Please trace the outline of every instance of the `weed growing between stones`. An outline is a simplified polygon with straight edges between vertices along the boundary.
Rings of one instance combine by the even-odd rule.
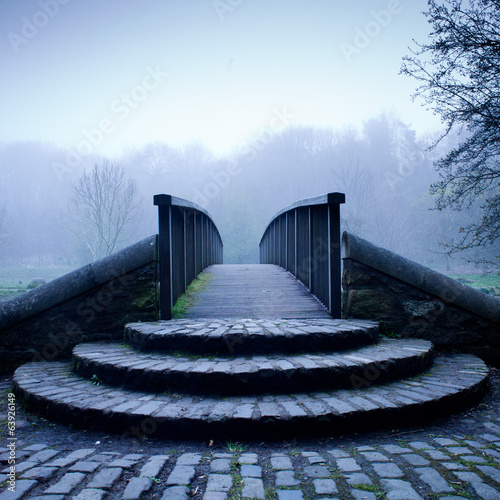
[[[438,500],[444,497],[441,497],[437,494],[433,492],[431,492],[426,494],[426,499],[431,500]]]
[[[238,499],[242,498],[243,485],[243,481],[241,476],[240,467],[237,461],[231,461],[231,475],[233,483],[231,487],[228,492],[228,498],[234,499]]]
[[[478,465],[485,466],[490,466],[498,469],[498,464],[489,457],[484,457],[488,461],[479,463],[475,461],[471,460],[467,460],[466,458],[461,458],[458,462],[458,463],[467,467],[470,468],[474,467]],[[481,476],[482,473],[477,473]]]
[[[337,479],[341,479],[344,477],[341,471],[340,471],[333,467],[329,467],[329,469],[331,473],[330,475],[330,479],[336,480]]]
[[[278,496],[277,491],[275,487],[267,487],[264,492],[265,494],[265,500],[277,500],[278,498]]]
[[[354,457],[358,455],[358,451],[356,447],[351,447],[348,449],[348,453],[349,453],[351,457]]]
[[[99,386],[104,383],[103,382],[95,373],[91,378],[90,381],[93,384],[97,386]]]
[[[228,441],[226,443],[226,448],[228,452],[233,453],[237,453],[237,452],[241,453],[245,451],[246,451],[247,447],[246,445],[236,442]]]
[[[171,356],[179,360],[186,360],[191,361],[204,360],[213,361],[217,358],[216,357],[215,355],[210,355],[208,356],[201,354],[185,353],[187,352],[177,350],[170,353],[170,357]],[[154,353],[157,354],[163,354],[161,353]]]
[[[472,434],[467,434],[467,433],[463,435],[463,439],[466,440],[474,440],[478,437],[476,435]],[[437,436],[440,437],[444,437],[441,435]]]
[[[378,500],[387,500],[387,496],[385,491],[380,485],[374,484],[370,485],[366,484],[354,484],[356,485],[352,485],[352,488],[357,490],[369,492],[374,493],[377,499]]]
[[[457,483],[459,484],[451,483],[451,486],[455,489],[457,494],[462,497],[470,499],[474,498],[474,496],[471,491],[471,486],[469,482],[465,482],[461,483]]]
[[[72,364],[73,366],[72,371],[76,372],[77,374],[80,370],[80,365],[81,367],[80,360],[77,360],[73,359]]]
[[[385,321],[381,320],[379,323],[379,329],[383,338],[396,339],[398,339],[402,336],[397,333],[391,330],[391,331],[388,330],[387,325]]]

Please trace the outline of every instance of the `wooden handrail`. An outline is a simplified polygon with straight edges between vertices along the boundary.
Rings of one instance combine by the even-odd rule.
[[[325,195],[303,200],[286,207],[275,215],[268,225],[260,241],[260,263],[280,265],[294,275],[325,305],[333,318],[341,318],[341,251],[340,228],[340,204],[345,203],[345,193],[330,193]]]
[[[159,222],[159,247],[160,283],[160,318],[166,320],[171,319],[173,306],[178,298],[185,292],[188,286],[200,272],[210,265],[223,263],[223,241],[215,224],[206,210],[192,202],[166,194],[154,195],[154,204],[158,206]]]

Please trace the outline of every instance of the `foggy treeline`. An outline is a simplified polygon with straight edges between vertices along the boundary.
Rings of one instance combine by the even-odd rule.
[[[447,271],[464,261],[459,259],[452,261],[443,252],[439,244],[459,237],[458,228],[469,223],[475,211],[431,211],[434,202],[428,187],[439,178],[432,163],[457,142],[457,136],[449,135],[432,150],[427,147],[438,139],[437,135],[418,137],[412,128],[389,114],[365,121],[363,127],[334,130],[292,125],[281,129],[265,129],[227,157],[217,158],[201,143],[193,142],[182,147],[171,147],[167,141],[153,143],[108,160],[122,167],[127,180],[133,182],[136,214],[117,246],[116,250],[157,232],[157,208],[153,204],[153,195],[163,193],[175,195],[195,202],[207,209],[220,229],[224,242],[224,263],[258,263],[258,242],[267,224],[277,211],[298,200],[334,191],[346,193],[346,204],[341,206],[342,228],[424,264]],[[68,152],[50,145],[33,142],[0,143],[0,266],[21,265],[47,266],[58,265],[77,267],[96,259],[76,228],[75,188],[84,173],[107,162],[103,157],[87,155],[78,165],[65,168]],[[475,260],[499,254],[497,249],[475,249],[461,258]]]

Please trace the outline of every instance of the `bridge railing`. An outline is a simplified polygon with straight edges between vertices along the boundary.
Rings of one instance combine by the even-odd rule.
[[[154,195],[154,204],[158,206],[159,224],[159,250],[160,280],[160,318],[166,320],[171,319],[173,306],[178,298],[185,292],[188,286],[200,272],[210,265],[223,263],[223,242],[217,227],[208,213],[201,207],[189,201],[166,194]]]
[[[345,193],[330,193],[325,195],[300,201],[289,206],[277,213],[267,227],[260,241],[260,263],[265,264],[276,264],[287,270],[303,283],[326,307],[333,318],[341,318],[341,246],[340,223],[340,204],[345,203]]]

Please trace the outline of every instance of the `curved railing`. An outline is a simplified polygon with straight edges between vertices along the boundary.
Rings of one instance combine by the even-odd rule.
[[[333,318],[341,318],[341,252],[340,229],[340,204],[345,203],[345,193],[330,193],[325,195],[300,201],[289,206],[277,213],[268,225],[260,241],[260,263],[265,264],[276,264],[286,269],[300,280],[327,308]]]
[[[217,227],[208,213],[201,207],[189,201],[166,194],[154,195],[154,204],[158,206],[159,222],[159,252],[160,274],[160,313],[161,319],[171,319],[173,306],[178,298],[185,292],[187,287],[200,272],[210,265],[223,263],[223,242]]]

